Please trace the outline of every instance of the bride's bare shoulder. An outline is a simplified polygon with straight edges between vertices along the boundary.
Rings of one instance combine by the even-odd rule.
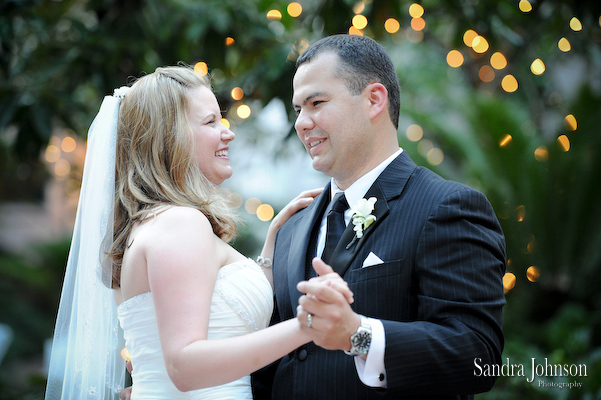
[[[156,241],[165,242],[176,241],[183,237],[193,237],[208,238],[214,236],[211,224],[206,216],[200,211],[192,207],[176,206],[160,207],[155,210],[141,223],[136,232],[136,236],[140,236],[141,240],[152,242],[154,245]]]
[[[173,220],[185,220],[190,218],[194,220],[202,219],[208,221],[207,217],[199,210],[191,207],[183,206],[166,206],[162,207],[158,207],[153,213],[156,219],[160,221],[165,222]]]

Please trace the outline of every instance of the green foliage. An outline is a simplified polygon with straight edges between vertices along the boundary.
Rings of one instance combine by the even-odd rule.
[[[0,254],[0,316],[0,320],[12,329],[12,341],[8,351],[0,367],[0,398],[7,399],[40,398],[45,388],[45,377],[37,362],[44,350],[44,342],[52,336],[58,305],[69,241],[60,241],[33,247],[27,255],[23,256]]]
[[[0,255],[0,275],[2,279],[0,283],[0,320],[9,322],[14,331],[14,343],[6,357],[8,362],[13,356],[39,354],[44,340],[52,335],[54,318],[58,309],[58,302],[69,243],[67,240],[33,247],[27,256]]]

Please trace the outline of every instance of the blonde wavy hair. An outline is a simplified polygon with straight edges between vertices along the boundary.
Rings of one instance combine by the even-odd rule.
[[[122,260],[133,225],[156,212],[158,206],[170,205],[191,207],[200,210],[209,220],[215,234],[227,242],[233,239],[236,233],[236,217],[228,202],[215,185],[206,178],[191,155],[193,146],[190,126],[188,120],[189,91],[202,86],[211,88],[209,78],[198,74],[188,67],[179,66],[173,67],[157,68],[154,73],[144,76],[136,81],[120,104],[117,135],[114,240],[108,256],[112,257],[112,287],[119,287]]]

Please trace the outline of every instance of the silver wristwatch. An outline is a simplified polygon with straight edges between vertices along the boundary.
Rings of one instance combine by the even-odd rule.
[[[367,354],[371,345],[372,333],[371,325],[368,318],[360,315],[361,324],[355,333],[350,336],[351,347],[350,351],[344,351],[346,355],[355,356],[362,356]]]

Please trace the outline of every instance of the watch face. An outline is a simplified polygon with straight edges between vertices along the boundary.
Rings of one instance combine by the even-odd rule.
[[[359,330],[353,337],[352,343],[355,348],[358,352],[365,353],[368,351],[371,343],[371,332],[367,330]]]

